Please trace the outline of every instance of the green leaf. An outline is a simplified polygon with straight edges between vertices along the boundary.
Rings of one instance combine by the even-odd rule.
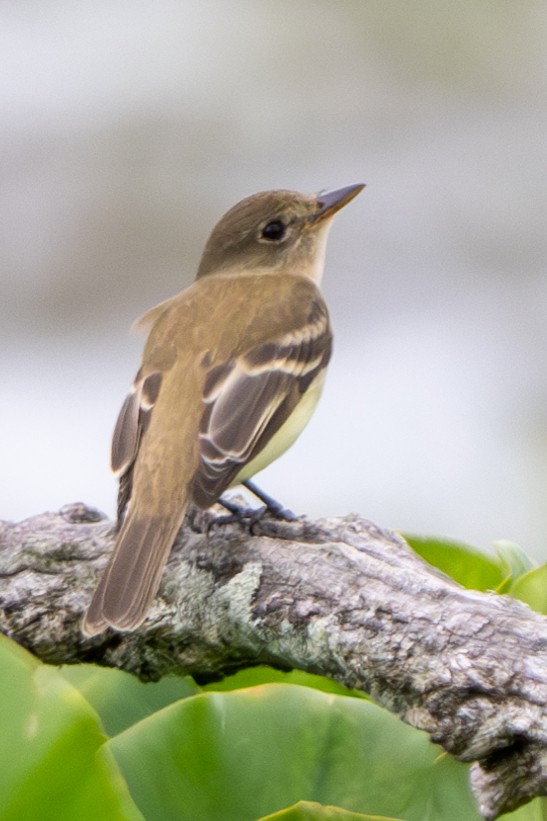
[[[509,592],[510,595],[526,603],[533,609],[543,614],[547,615],[547,564],[537,568],[533,569],[522,575],[511,585]]]
[[[504,814],[499,817],[498,821],[505,819],[508,821],[547,821],[547,799],[543,798],[537,798],[510,813]]]
[[[54,668],[43,664],[6,637],[0,635],[0,698],[2,722],[0,753],[0,801],[2,821],[54,821],[94,821],[98,818],[105,818],[109,821],[143,819],[131,799],[112,756],[106,750],[99,759],[96,754],[105,741],[98,718],[82,696]]]
[[[340,807],[349,811],[401,817],[408,821],[479,821],[479,814],[468,785],[468,768],[443,753],[423,733],[413,729],[370,701],[331,695],[295,685],[271,684],[225,693],[203,693],[171,705],[107,742],[146,821],[173,819],[180,821],[251,821],[304,800]]]
[[[202,688],[205,692],[209,691],[222,692],[245,688],[262,684],[275,683],[295,684],[338,695],[370,699],[369,695],[364,692],[344,687],[343,685],[322,676],[304,672],[299,670],[293,670],[285,672],[263,665],[244,669],[219,681],[206,685]]]
[[[466,588],[484,591],[497,589],[503,581],[505,573],[501,562],[468,545],[456,541],[403,534],[404,538],[414,551],[430,564],[436,567]]]
[[[158,682],[146,683],[139,681],[134,675],[115,669],[104,668],[91,664],[63,666],[60,671],[64,678],[77,688],[100,716],[105,730],[109,736],[116,735],[151,714],[173,702],[200,692],[199,686],[189,677],[167,676]]]
[[[508,540],[499,540],[493,543],[501,564],[505,569],[504,575],[512,582],[535,567],[535,563],[525,552],[519,545]],[[505,588],[502,592],[507,592]]]
[[[399,819],[395,819],[391,817],[358,813],[345,810],[338,807],[321,805],[316,802],[301,801],[291,807],[263,817],[258,821],[402,821]]]

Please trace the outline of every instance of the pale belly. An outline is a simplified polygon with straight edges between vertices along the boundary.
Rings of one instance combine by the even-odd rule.
[[[291,415],[272,438],[266,446],[256,457],[243,467],[232,483],[232,486],[247,480],[266,467],[284,453],[296,440],[309,421],[320,397],[324,382],[325,372],[324,370],[311,385]]]

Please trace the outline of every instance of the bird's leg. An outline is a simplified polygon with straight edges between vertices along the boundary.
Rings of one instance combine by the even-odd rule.
[[[217,502],[228,511],[230,515],[224,518],[228,520],[232,520],[251,519],[256,520],[262,516],[267,509],[266,504],[257,509],[249,507],[246,507],[224,497],[220,497]]]
[[[264,503],[266,507],[274,517],[288,521],[295,521],[298,517],[290,510],[284,507],[277,501],[260,489],[255,483],[250,480],[242,481],[243,486]]]
[[[209,527],[233,523],[248,523],[252,532],[253,526],[261,520],[265,513],[269,511],[274,517],[287,521],[294,521],[298,518],[294,513],[282,505],[260,489],[252,481],[248,480],[242,483],[249,491],[264,503],[261,507],[257,508],[246,507],[224,497],[218,498],[218,503],[228,511],[227,515],[216,517],[210,522]]]

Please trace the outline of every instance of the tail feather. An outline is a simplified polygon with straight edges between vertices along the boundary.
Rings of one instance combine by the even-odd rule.
[[[132,630],[139,626],[145,618],[159,587],[161,576],[171,548],[183,519],[184,511],[178,510],[176,515],[161,517],[144,517],[132,516],[130,511],[119,534],[112,556],[95,592],[82,624],[82,630],[88,637],[101,632],[109,625],[119,630]]]

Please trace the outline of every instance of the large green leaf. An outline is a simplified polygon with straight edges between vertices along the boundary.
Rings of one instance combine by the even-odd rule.
[[[417,536],[404,534],[405,540],[420,556],[430,564],[436,567],[465,587],[483,591],[497,589],[503,581],[506,570],[501,562],[466,544],[446,539]]]
[[[251,821],[306,799],[356,812],[394,816],[410,821],[476,821],[480,818],[468,786],[468,769],[433,746],[425,734],[406,726],[384,710],[365,700],[340,697],[297,686],[273,684],[225,693],[204,693],[171,705],[112,739],[107,745],[116,758],[130,788],[131,794],[147,820],[208,821]]]
[[[158,682],[144,683],[129,673],[115,669],[104,668],[91,664],[81,664],[61,667],[62,676],[77,688],[100,716],[105,731],[109,736],[116,735],[151,714],[173,702],[201,691],[198,685],[189,677],[167,676]]]
[[[2,821],[75,821],[94,821],[98,818],[125,821],[142,818],[130,798],[125,784],[108,749],[99,758],[95,755],[105,740],[97,716],[78,691],[63,679],[55,668],[44,665],[13,642],[0,635],[0,693],[1,715],[0,774],[0,804]]]

